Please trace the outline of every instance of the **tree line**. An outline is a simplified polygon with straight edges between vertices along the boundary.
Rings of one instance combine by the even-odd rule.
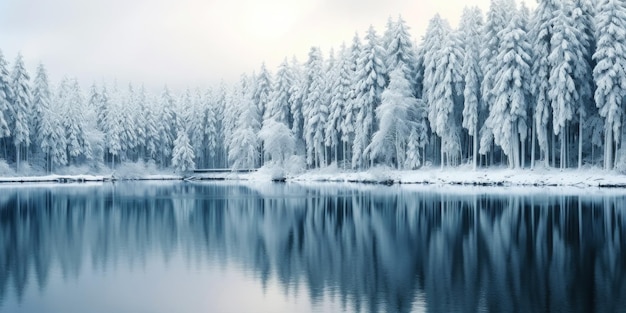
[[[271,164],[297,164],[310,169],[336,164],[341,168],[363,170],[380,164],[402,169],[417,169],[424,165],[455,166],[470,163],[474,168],[505,165],[511,168],[533,168],[537,165],[564,168],[602,164],[606,170],[621,167],[624,161],[626,73],[626,0],[541,0],[534,11],[511,0],[492,0],[486,16],[476,7],[465,8],[457,30],[438,15],[432,18],[419,46],[415,43],[403,18],[389,19],[382,36],[371,26],[362,39],[357,33],[351,41],[325,56],[318,47],[312,47],[305,63],[286,58],[273,74],[264,64],[252,75],[243,74],[238,82],[205,90],[187,90],[177,95],[166,87],[159,96],[149,94],[143,87],[94,84],[84,96],[76,79],[64,79],[52,89],[44,66],[40,65],[32,83],[19,54],[10,73],[0,54],[0,156],[19,169],[23,161],[50,171],[75,163],[114,167],[122,162],[151,161],[163,168],[172,167],[184,172],[195,167],[212,168],[224,167],[253,168]]]

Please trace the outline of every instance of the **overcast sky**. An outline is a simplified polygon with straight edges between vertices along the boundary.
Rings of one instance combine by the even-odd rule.
[[[21,50],[32,73],[40,61],[46,65],[53,81],[57,81],[63,75],[76,76],[85,86],[96,80],[142,83],[153,90],[167,84],[176,89],[211,85],[223,78],[230,82],[243,73],[258,69],[263,61],[273,72],[285,56],[296,56],[303,62],[311,46],[320,46],[326,56],[331,47],[338,47],[345,40],[348,44],[357,30],[362,37],[371,23],[381,35],[388,17],[402,15],[409,25],[414,40],[420,40],[431,17],[438,12],[456,26],[464,6],[477,5],[486,13],[491,0],[237,0],[0,0],[0,49],[10,64]],[[536,1],[528,0],[527,5],[534,7]]]

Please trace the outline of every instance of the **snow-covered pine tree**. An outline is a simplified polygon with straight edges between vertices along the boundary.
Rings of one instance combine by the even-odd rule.
[[[303,148],[301,149],[297,147],[298,152],[303,154],[306,153],[304,147],[303,127],[304,127],[303,105],[305,89],[304,85],[305,83],[303,72],[300,64],[294,56],[291,66],[293,81],[290,90],[290,96],[289,100],[290,104],[290,109],[292,116],[292,130],[298,142],[297,146],[301,146]]]
[[[596,85],[595,100],[600,114],[605,120],[605,141],[604,164],[605,169],[609,170],[614,167],[614,147],[619,142],[622,135],[626,92],[626,43],[624,39],[626,35],[626,4],[620,0],[601,0],[597,8],[597,14],[595,19],[596,39],[596,51],[593,57],[596,63],[593,73]]]
[[[584,34],[578,29],[579,25],[576,24],[576,15],[581,13],[574,6],[573,0],[565,0],[560,3],[559,10],[555,17],[553,24],[553,35],[551,39],[551,46],[552,50],[549,56],[551,71],[549,81],[549,90],[548,94],[553,110],[553,130],[555,135],[560,136],[560,165],[561,169],[567,168],[569,127],[576,111],[584,110],[584,101],[582,95],[588,95],[592,92],[589,84],[591,72],[586,55],[585,43],[580,39],[584,39]]]
[[[331,88],[329,92],[331,97],[329,109],[329,115],[325,132],[325,142],[327,146],[334,150],[335,161],[339,166],[339,160],[345,158],[345,145],[342,145],[342,126],[344,122],[345,114],[345,109],[350,98],[352,78],[350,67],[350,58],[349,51],[343,42],[339,53],[338,58],[332,71],[334,72]]]
[[[132,84],[129,84],[127,92],[123,94],[121,106],[117,108],[120,110],[119,121],[121,129],[120,137],[120,141],[123,154],[121,161],[132,160],[133,158],[133,151],[137,146],[138,140],[134,118],[134,113],[136,106],[136,96]]]
[[[31,109],[31,105],[30,76],[26,71],[21,53],[19,53],[15,61],[11,76],[11,87],[13,96],[11,105],[13,114],[10,119],[10,127],[12,130],[13,144],[15,145],[17,170],[19,170],[22,157],[27,153],[30,142]]]
[[[348,52],[349,63],[349,67],[346,73],[342,74],[350,77],[350,88],[348,98],[344,106],[342,114],[343,118],[342,122],[340,126],[342,135],[341,138],[344,148],[344,164],[352,161],[352,154],[351,152],[355,136],[356,122],[356,117],[358,113],[358,109],[356,95],[357,95],[358,83],[356,75],[358,60],[362,50],[362,44],[357,33],[353,38],[352,44]]]
[[[38,136],[39,147],[44,154],[46,163],[45,168],[48,173],[52,172],[57,166],[61,166],[67,164],[66,149],[66,143],[64,131],[60,120],[60,116],[51,108],[43,108],[39,129]]]
[[[211,167],[215,167],[216,163],[215,160],[217,153],[218,149],[219,135],[217,105],[216,97],[210,89],[207,89],[204,96],[205,101],[204,102],[206,107],[204,109],[204,133],[206,148],[208,152],[208,156],[211,161]]]
[[[369,155],[365,153],[365,149],[369,144],[373,134],[377,129],[375,122],[375,110],[380,104],[380,98],[383,90],[387,83],[387,74],[384,62],[385,50],[379,43],[379,39],[373,27],[371,25],[366,36],[367,43],[362,50],[355,75],[357,85],[355,107],[358,111],[355,124],[355,137],[353,145],[352,167],[361,169],[373,163],[373,159]]]
[[[336,160],[335,152],[337,151],[338,144],[332,145],[327,141],[328,135],[326,132],[328,129],[328,120],[331,114],[330,110],[332,98],[333,84],[338,78],[338,72],[336,68],[337,61],[335,57],[335,53],[333,48],[331,48],[328,59],[325,60],[322,72],[323,86],[324,87],[321,98],[321,102],[325,105],[327,112],[325,116],[326,118],[323,125],[321,125],[323,134],[324,150],[323,152],[324,156],[325,164],[331,163],[334,156]]]
[[[227,88],[224,82],[221,82],[216,95],[214,104],[214,108],[216,124],[217,137],[216,152],[216,156],[214,164],[214,167],[228,167],[228,149],[226,143],[225,132],[226,110]]]
[[[258,134],[261,125],[260,122],[261,118],[258,109],[257,105],[253,103],[250,92],[247,88],[246,78],[242,78],[242,82],[235,94],[236,94],[234,105],[238,107],[238,114],[230,142],[229,147],[229,161],[234,169],[251,169],[257,167],[260,158],[259,147]]]
[[[265,117],[266,113],[266,109],[270,101],[270,96],[272,88],[272,78],[271,74],[268,70],[264,62],[263,62],[258,76],[256,77],[254,90],[253,93],[253,101],[257,106],[261,117]]]
[[[51,96],[48,75],[44,65],[41,62],[38,66],[32,88],[32,108],[31,141],[36,149],[41,148],[40,135],[41,125],[44,118],[45,111],[50,109]],[[46,152],[45,148],[42,152]],[[47,165],[45,169],[48,169]]]
[[[100,103],[98,113],[98,121],[99,127],[104,134],[104,148],[105,154],[104,161],[106,162],[108,157],[110,158],[111,168],[115,168],[115,159],[119,157],[122,147],[121,149],[120,135],[122,130],[119,120],[120,111],[118,107],[121,101],[119,92],[116,85],[114,86],[110,93],[105,84],[102,88],[100,95]]]
[[[481,85],[481,100],[484,110],[489,112],[495,101],[496,94],[493,92],[495,83],[494,80],[497,65],[496,60],[502,39],[501,37],[502,31],[507,25],[511,19],[507,10],[504,0],[491,0],[489,11],[487,13],[486,23],[483,29],[483,39],[484,43],[480,58],[480,62],[483,78]],[[479,131],[480,141],[480,145],[479,152],[484,155],[491,151],[494,139],[492,130],[487,123],[484,123]]]
[[[462,15],[460,29],[462,36],[464,48],[464,54],[462,74],[464,79],[464,91],[463,122],[462,126],[467,129],[468,133],[472,138],[472,161],[474,170],[476,170],[478,165],[478,141],[479,119],[482,124],[481,115],[482,108],[481,101],[481,83],[483,78],[480,63],[480,58],[482,43],[482,32],[483,27],[482,14],[479,8],[475,7],[466,7]]]
[[[586,49],[584,53],[589,72],[585,76],[581,83],[589,85],[589,91],[580,93],[582,105],[578,109],[578,135],[579,139],[578,156],[578,167],[581,168],[583,161],[583,144],[590,146],[592,152],[594,149],[593,134],[599,134],[600,129],[593,129],[594,126],[599,126],[598,121],[602,119],[596,106],[593,98],[595,89],[595,83],[588,77],[593,77],[593,69],[595,65],[593,57],[596,47],[595,29],[594,31],[595,4],[596,0],[574,0],[575,5],[574,14],[575,22],[582,35],[581,40]],[[591,158],[593,162],[593,156]]]
[[[43,64],[39,64],[34,82],[33,91],[33,107],[36,113],[36,120],[35,124],[36,130],[36,142],[39,149],[43,152],[45,160],[45,168],[48,173],[52,171],[54,165],[66,164],[64,159],[61,163],[54,162],[54,156],[56,153],[57,142],[62,137],[58,130],[60,128],[58,115],[52,109],[51,104],[52,99],[47,72]]]
[[[387,70],[389,73],[398,68],[404,68],[405,72],[405,77],[409,82],[413,91],[413,94],[416,95],[416,85],[417,71],[415,67],[417,63],[417,59],[410,34],[409,33],[409,28],[403,18],[399,16],[397,21],[391,24],[390,39],[386,42],[384,47],[386,51],[386,62]]]
[[[148,95],[142,86],[140,99],[144,97],[143,104],[144,102],[143,111],[145,126],[145,133],[146,137],[144,145],[145,147],[145,157],[147,161],[154,161],[156,164],[159,148],[159,132],[158,128],[159,121],[157,121],[158,115],[158,109],[156,108],[158,101],[152,94]]]
[[[147,149],[146,144],[148,140],[147,125],[147,113],[146,115],[147,98],[144,86],[142,84],[138,89],[134,91],[134,102],[132,110],[132,118],[134,122],[134,130],[136,138],[134,152],[134,156],[137,161],[141,160],[145,161],[146,151]]]
[[[206,117],[208,113],[209,106],[206,99],[200,89],[196,88],[192,93],[192,100],[190,109],[191,113],[188,118],[188,132],[190,136],[190,141],[195,153],[195,164],[202,168],[206,168],[206,149],[207,144],[205,135],[206,121]]]
[[[159,146],[159,159],[161,167],[167,167],[167,160],[169,160],[171,156],[173,146],[173,142],[175,139],[174,135],[176,119],[175,111],[176,103],[167,86],[166,86],[163,91],[160,98],[159,107],[158,123],[159,141],[158,148]]]
[[[86,128],[84,116],[84,100],[80,86],[76,78],[66,82],[66,88],[63,88],[66,95],[63,100],[65,101],[62,113],[62,122],[65,129],[66,142],[67,146],[67,156],[68,166],[81,160],[88,160],[92,158],[91,149],[85,135],[85,128]]]
[[[550,78],[551,68],[549,60],[549,56],[552,50],[551,44],[553,33],[553,23],[555,14],[558,12],[558,0],[540,0],[537,8],[531,20],[531,24],[529,37],[532,41],[533,53],[532,51],[533,59],[531,81],[532,94],[536,97],[535,101],[536,105],[534,113],[534,128],[537,134],[537,140],[541,153],[541,158],[547,166],[550,160],[549,125],[551,122],[552,111],[548,93],[550,88],[549,84]],[[531,167],[534,167],[534,154],[531,160]]]
[[[324,68],[322,55],[320,49],[316,47],[311,47],[309,54],[309,58],[305,66],[306,70],[305,76],[303,109],[304,123],[304,134],[307,164],[312,167],[320,167],[326,164],[324,138],[324,128],[326,124],[328,116],[328,108],[324,100],[325,84],[323,73]]]
[[[177,173],[183,174],[187,173],[195,168],[195,161],[194,163],[195,156],[193,148],[190,143],[190,141],[186,130],[180,125],[177,130],[177,136],[174,143],[172,154],[172,166]]]
[[[9,122],[11,103],[13,95],[12,94],[12,90],[10,84],[10,79],[6,61],[0,49],[0,140],[9,137],[11,133],[9,126]],[[5,146],[3,150],[6,151],[6,147]],[[5,152],[4,158],[7,157]]]
[[[422,69],[422,99],[424,99],[430,115],[433,104],[434,87],[436,82],[435,75],[435,71],[439,61],[438,56],[448,34],[451,30],[447,21],[441,18],[440,14],[436,14],[430,21],[422,42],[419,49],[418,61],[418,65],[420,64],[419,60],[421,59]],[[430,142],[433,148],[433,157],[436,157],[436,151],[437,147],[435,134],[432,126],[433,120],[429,117],[430,124],[433,131],[432,138]]]
[[[85,133],[86,141],[88,142],[92,152],[93,161],[99,165],[104,161],[105,152],[104,139],[105,135],[100,129],[98,125],[98,112],[101,100],[101,95],[98,87],[94,82],[90,87],[87,104],[84,111],[85,121]]]
[[[441,166],[447,163],[449,165],[458,165],[461,160],[461,142],[463,99],[463,84],[462,69],[463,55],[462,44],[459,33],[455,32],[450,32],[444,39],[441,49],[433,56],[437,60],[437,64],[434,68],[434,72],[433,81],[428,90],[427,97],[429,104],[429,117],[431,128],[441,139]]]
[[[531,48],[523,25],[521,16],[518,14],[510,21],[508,26],[500,32],[501,44],[495,60],[496,62],[493,93],[495,94],[495,99],[485,123],[492,129],[495,143],[500,146],[509,160],[509,168],[519,168],[523,167],[524,145],[528,130],[527,119],[527,108],[529,95],[530,69],[531,58],[530,54]]]
[[[293,83],[293,79],[290,67],[287,59],[285,58],[283,62],[279,66],[269,100],[268,108],[269,112],[268,115],[276,121],[282,122],[290,128],[293,126],[293,122],[291,114],[290,102],[291,94],[291,87]]]
[[[410,83],[406,78],[406,69],[399,67],[394,70],[390,75],[390,82],[387,88],[384,89],[381,96],[381,105],[376,108],[376,118],[380,128],[373,135],[371,142],[365,150],[374,159],[381,158],[386,165],[392,165],[399,169],[405,165],[405,158],[407,147],[407,143],[412,131],[415,127],[411,124],[416,123],[409,112],[418,106],[417,100],[413,95],[413,91]]]

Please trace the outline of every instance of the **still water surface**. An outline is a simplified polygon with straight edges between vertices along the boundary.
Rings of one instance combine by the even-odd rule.
[[[0,187],[0,313],[208,312],[626,312],[626,195],[569,195],[542,190],[519,193],[504,189],[444,190],[430,187],[270,184],[117,183],[99,185]]]

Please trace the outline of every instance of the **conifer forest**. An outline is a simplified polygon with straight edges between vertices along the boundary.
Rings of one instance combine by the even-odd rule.
[[[626,7],[625,0],[540,0],[534,11],[511,0],[493,0],[487,13],[471,6],[465,9],[456,30],[438,14],[431,19],[425,34],[412,34],[402,15],[390,17],[384,31],[371,27],[330,52],[312,46],[305,61],[288,57],[274,70],[263,64],[252,73],[243,74],[238,82],[225,82],[205,90],[200,89],[149,91],[140,83],[97,82],[83,87],[74,77],[51,82],[44,63],[29,73],[20,54],[13,61],[0,53],[0,163],[17,170],[28,168],[48,173],[70,166],[113,169],[126,162],[149,162],[160,168],[187,172],[195,168],[257,168],[268,165],[299,165],[305,170],[335,165],[340,168],[359,171],[381,165],[406,170],[419,170],[422,166],[449,167],[468,165],[478,168],[503,166],[515,169],[532,169],[536,167],[577,168],[588,166],[626,171]]]

